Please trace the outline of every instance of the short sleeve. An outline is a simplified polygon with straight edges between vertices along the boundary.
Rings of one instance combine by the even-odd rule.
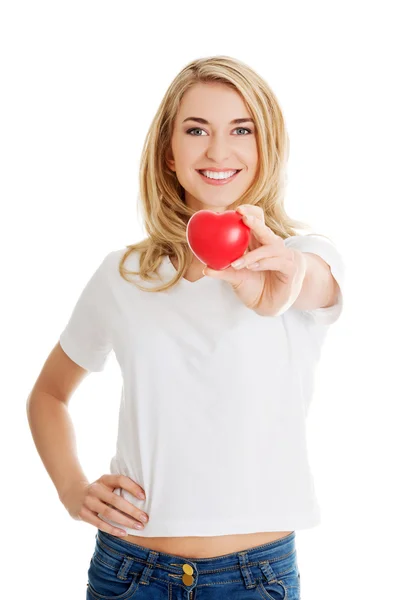
[[[65,353],[77,364],[88,371],[103,371],[108,357],[112,349],[111,326],[111,293],[109,287],[108,269],[110,253],[103,260],[89,280],[80,295],[65,328],[62,332],[59,339],[60,344]]]
[[[345,277],[345,267],[343,258],[336,246],[331,240],[321,235],[315,234],[292,236],[284,240],[286,247],[293,247],[303,252],[313,253],[319,255],[330,267],[332,274],[339,286],[339,296],[336,304],[330,307],[299,311],[315,324],[322,325],[330,325],[337,321],[343,310],[343,292]]]

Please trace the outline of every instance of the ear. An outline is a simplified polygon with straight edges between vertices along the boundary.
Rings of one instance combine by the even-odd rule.
[[[175,171],[175,162],[173,158],[173,155],[170,147],[167,151],[166,154],[166,162],[169,168],[173,171]]]

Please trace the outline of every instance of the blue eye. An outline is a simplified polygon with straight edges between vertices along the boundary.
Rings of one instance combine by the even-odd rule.
[[[252,133],[252,132],[253,131],[248,128],[239,127],[235,130],[240,129],[241,129],[248,132],[249,134]]]
[[[191,134],[193,130],[194,131],[196,130],[200,131],[204,131],[199,128],[192,128],[186,131],[187,134]]]
[[[200,131],[204,131],[203,129],[199,128],[195,127],[197,128],[192,128],[186,131],[187,134],[191,134],[191,132],[196,130]],[[235,131],[240,129],[248,132],[248,134],[251,134],[252,132],[253,131],[247,128],[239,127],[235,129]],[[200,136],[193,136],[196,137],[202,137]]]

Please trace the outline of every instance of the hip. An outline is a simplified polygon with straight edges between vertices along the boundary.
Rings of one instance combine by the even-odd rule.
[[[137,596],[154,600],[183,597],[193,600],[204,592],[210,600],[235,600],[251,594],[255,597],[266,598],[285,598],[285,600],[300,600],[300,579],[295,542],[295,532],[271,542],[261,543],[250,548],[226,553],[222,556],[199,558],[188,558],[172,553],[153,550],[136,543],[130,543],[98,529],[96,537],[96,544],[88,572],[87,600],[112,600],[116,598],[123,600],[131,600]],[[252,540],[259,539],[261,534],[252,534]],[[283,532],[269,532],[274,536]],[[143,538],[148,544],[152,538]],[[133,536],[137,542],[139,537]]]

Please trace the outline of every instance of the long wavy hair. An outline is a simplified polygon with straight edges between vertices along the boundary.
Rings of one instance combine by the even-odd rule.
[[[240,204],[249,204],[263,208],[266,225],[277,235],[284,239],[293,235],[298,235],[297,229],[310,231],[309,225],[288,217],[284,208],[284,196],[287,178],[286,169],[289,152],[289,140],[282,112],[275,95],[265,80],[243,62],[227,56],[213,56],[195,60],[186,65],[169,86],[154,117],[146,136],[141,156],[139,177],[140,181],[139,205],[148,237],[137,243],[128,246],[119,263],[119,271],[122,277],[129,282],[126,275],[138,275],[143,281],[152,283],[165,256],[175,257],[177,261],[176,275],[169,281],[158,286],[142,287],[138,282],[134,282],[142,291],[155,292],[165,291],[178,283],[190,266],[193,256],[186,237],[186,227],[191,216],[196,212],[185,203],[185,191],[177,179],[176,173],[169,168],[166,161],[171,142],[174,124],[181,100],[186,91],[198,83],[219,82],[232,88],[240,94],[255,122],[258,157],[258,172],[252,184],[241,197],[228,207],[234,211]],[[130,271],[123,265],[130,254],[139,251],[139,271]]]

